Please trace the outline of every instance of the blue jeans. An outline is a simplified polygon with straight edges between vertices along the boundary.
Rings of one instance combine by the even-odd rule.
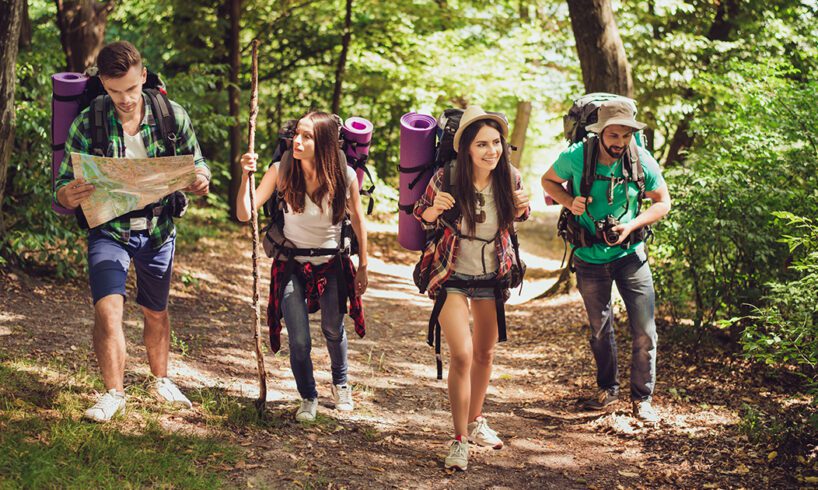
[[[288,334],[291,367],[300,396],[305,399],[317,398],[317,394],[311,358],[311,341],[308,314],[304,292],[303,280],[294,273],[284,289],[281,308]],[[321,327],[330,354],[333,384],[339,385],[346,384],[348,367],[347,354],[348,347],[343,320],[344,316],[339,310],[336,271],[326,274],[327,284],[320,299]]]
[[[591,264],[574,257],[578,287],[585,304],[591,331],[590,344],[597,366],[597,384],[602,389],[619,388],[617,361],[617,349],[614,334],[611,300],[612,283],[615,281],[626,307],[632,339],[632,361],[630,387],[632,401],[650,399],[655,386],[656,370],[657,336],[654,317],[655,295],[652,277],[644,247],[640,247],[636,252],[606,264]]]

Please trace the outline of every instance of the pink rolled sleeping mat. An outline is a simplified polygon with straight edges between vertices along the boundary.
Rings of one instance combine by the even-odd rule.
[[[358,179],[359,189],[362,189],[366,161],[368,157],[373,130],[373,124],[368,120],[361,117],[354,116],[347,119],[342,128],[342,134],[344,141],[344,151],[348,158],[348,163],[352,166],[356,173]]]
[[[64,72],[52,75],[52,129],[51,133],[52,145],[52,177],[51,182],[53,191],[55,182],[64,154],[64,147],[70,126],[79,113],[80,100],[86,85],[88,78],[80,73]],[[66,209],[52,201],[52,209],[56,212],[62,214],[74,214],[74,211]]]
[[[414,205],[422,196],[432,175],[433,163],[435,156],[436,128],[436,119],[430,115],[411,112],[401,116],[399,179],[400,184],[399,203],[399,225],[398,240],[400,245],[406,249],[416,251],[422,250],[425,245],[425,233],[420,224],[411,213]]]

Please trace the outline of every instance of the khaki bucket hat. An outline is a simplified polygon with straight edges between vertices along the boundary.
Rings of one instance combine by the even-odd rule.
[[[597,122],[586,127],[587,131],[599,134],[607,127],[613,125],[620,125],[633,128],[636,130],[640,130],[648,126],[641,122],[636,121],[633,109],[627,102],[615,100],[611,100],[602,103],[598,111],[598,118]]]

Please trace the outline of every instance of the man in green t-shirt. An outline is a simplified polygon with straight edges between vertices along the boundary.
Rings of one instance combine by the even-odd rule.
[[[587,127],[588,131],[599,135],[574,144],[562,153],[541,179],[543,188],[558,203],[570,210],[583,236],[581,243],[572,243],[578,288],[584,301],[591,329],[590,345],[597,365],[597,391],[592,397],[582,400],[582,405],[589,409],[600,409],[617,401],[619,396],[619,384],[611,302],[611,292],[614,281],[626,307],[633,341],[630,387],[634,416],[649,422],[658,422],[659,416],[650,403],[655,384],[657,338],[654,317],[655,295],[652,277],[645,250],[642,229],[664,217],[670,211],[670,196],[656,160],[643,148],[635,148],[644,177],[644,195],[653,202],[649,208],[639,213],[640,184],[631,177],[636,174],[629,167],[629,150],[634,132],[643,129],[646,125],[635,120],[633,110],[629,104],[615,100],[602,103],[598,111],[598,122]],[[596,172],[588,194],[583,196],[580,190],[586,152],[585,144],[598,145],[598,149],[586,153],[596,156]],[[572,186],[569,194],[561,185],[570,179]]]

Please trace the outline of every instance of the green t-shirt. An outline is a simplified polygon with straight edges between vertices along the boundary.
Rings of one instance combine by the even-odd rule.
[[[609,180],[594,180],[591,190],[592,201],[588,207],[588,212],[578,217],[579,223],[594,235],[595,231],[593,220],[603,220],[607,214],[611,214],[624,224],[631,221],[636,217],[638,188],[635,182],[615,185],[613,196],[613,205],[608,204]],[[584,142],[577,142],[562,152],[553,166],[556,174],[563,179],[573,179],[573,195],[579,195],[583,166]],[[576,250],[575,255],[585,262],[599,264],[608,263],[635,252],[639,247],[643,246],[643,242],[638,242],[625,249],[618,245],[612,247],[605,244],[595,244],[590,247],[581,247]],[[665,185],[658,163],[647,150],[639,147],[639,156],[645,177],[645,191],[653,191]],[[613,168],[613,177],[623,177],[621,159],[610,166],[597,164],[596,175],[610,177]],[[624,216],[620,217],[626,209],[626,188],[629,205]]]

